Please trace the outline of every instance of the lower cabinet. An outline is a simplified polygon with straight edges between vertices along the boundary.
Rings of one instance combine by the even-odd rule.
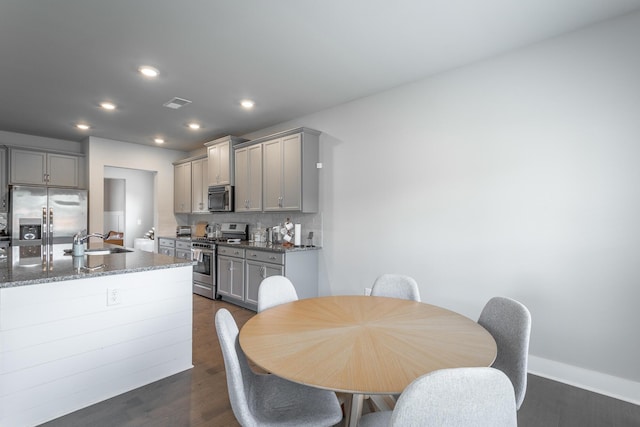
[[[190,241],[176,240],[175,245],[175,257],[181,259],[192,260],[191,245]]]
[[[158,238],[158,253],[170,256],[175,257],[175,248],[176,240],[169,238]]]
[[[238,248],[227,246],[217,245],[218,293],[224,300],[256,311],[258,300],[258,288],[263,279],[275,275],[283,275],[289,278],[295,286],[300,299],[318,296],[318,250],[278,252],[280,251]]]
[[[244,302],[245,297],[244,286],[244,268],[245,262],[244,258],[245,250],[243,249],[218,246],[217,267],[217,280],[218,288],[217,292],[220,296],[229,298],[238,302]]]
[[[245,280],[246,286],[245,302],[253,304],[257,307],[258,301],[258,288],[263,279],[276,275],[284,275],[284,254],[270,252],[251,250],[247,250],[246,255],[245,272],[246,270]]]

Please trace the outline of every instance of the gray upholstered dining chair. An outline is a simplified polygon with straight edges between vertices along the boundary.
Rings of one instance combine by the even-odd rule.
[[[383,274],[376,279],[371,290],[371,296],[379,296],[399,298],[416,301],[421,301],[417,282],[412,277],[396,274]]]
[[[257,312],[285,303],[298,300],[298,296],[294,286],[290,280],[287,277],[279,275],[275,275],[263,279],[258,288],[258,299]]]
[[[363,416],[359,421],[358,427],[385,427],[389,426],[400,427],[469,427],[474,426],[517,427],[517,417],[513,387],[506,375],[497,369],[484,367],[460,368],[438,370],[422,376],[412,382],[401,395],[393,411],[374,412]]]
[[[497,344],[497,356],[492,366],[504,372],[512,382],[515,392],[516,408],[519,409],[526,395],[527,381],[528,351],[529,346],[531,325],[531,317],[528,309],[518,301],[504,297],[494,297],[487,302],[478,319],[478,323],[490,332]]]
[[[233,412],[238,421],[243,427],[272,426],[331,426],[340,422],[343,417],[340,405],[334,392],[314,388],[291,382],[272,374],[258,374],[251,369],[238,341],[239,332],[237,325],[230,312],[225,309],[219,309],[215,316],[215,324],[223,355],[229,396]]]

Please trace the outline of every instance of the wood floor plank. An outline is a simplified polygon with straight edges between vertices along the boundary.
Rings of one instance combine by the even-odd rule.
[[[41,425],[49,427],[234,427],[238,425],[229,403],[223,360],[214,326],[214,312],[223,307],[229,309],[240,327],[256,313],[231,304],[193,295],[193,360],[194,368],[72,413]],[[635,405],[529,374],[527,395],[518,415],[518,427],[640,427],[640,406]]]

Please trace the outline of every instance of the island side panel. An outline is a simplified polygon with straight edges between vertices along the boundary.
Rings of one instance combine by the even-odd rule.
[[[192,267],[182,267],[0,289],[0,425],[35,425],[177,373],[192,367]]]

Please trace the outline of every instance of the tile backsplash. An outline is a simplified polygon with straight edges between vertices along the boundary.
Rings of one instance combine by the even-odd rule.
[[[268,213],[261,212],[259,213],[228,213],[179,215],[181,214],[176,214],[177,224],[184,225],[190,225],[194,229],[195,224],[199,222],[216,223],[233,222],[248,223],[250,235],[257,227],[259,223],[261,228],[271,227],[285,222],[288,217],[293,224],[301,223],[302,237],[302,244],[306,244],[309,232],[314,232],[313,244],[317,246],[322,246],[322,213],[307,214],[292,212]]]
[[[0,213],[0,233],[5,232],[7,227],[7,213]]]

